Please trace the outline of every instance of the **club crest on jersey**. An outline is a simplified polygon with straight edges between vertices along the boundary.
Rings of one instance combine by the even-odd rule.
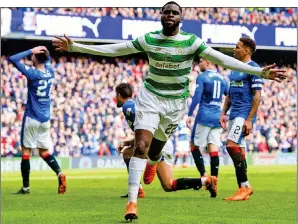
[[[141,111],[137,111],[137,116],[139,120],[142,120],[143,119],[143,115]]]
[[[177,48],[176,51],[177,54],[179,55],[183,54],[184,51],[183,48]]]

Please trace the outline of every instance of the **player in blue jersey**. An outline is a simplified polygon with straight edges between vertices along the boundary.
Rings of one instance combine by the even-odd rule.
[[[196,88],[194,96],[192,98],[192,102],[189,109],[187,123],[189,127],[192,122],[192,114],[199,103],[199,109],[195,119],[191,136],[191,151],[197,168],[201,176],[207,176],[204,164],[204,160],[200,150],[207,148],[210,158],[211,175],[218,177],[219,160],[219,149],[221,145],[221,129],[219,120],[220,120],[222,96],[228,94],[228,86],[227,82],[222,75],[217,72],[214,64],[206,59],[200,58],[199,65],[200,69],[203,73],[198,76],[196,82]]]
[[[51,101],[50,97],[52,84],[53,84],[54,74],[51,64],[51,59],[49,55],[49,52],[46,47],[40,46],[9,57],[9,61],[27,78],[28,84],[27,88],[28,90],[28,97],[25,109],[22,126],[21,133],[22,158],[21,165],[21,170],[23,181],[23,187],[15,194],[29,194],[30,192],[29,180],[30,168],[30,157],[32,149],[36,148],[39,150],[39,154],[58,176],[58,194],[64,194],[66,190],[66,177],[62,172],[56,160],[49,152],[49,150],[52,146],[50,134],[50,113]],[[31,56],[31,54],[34,67],[30,67],[20,62],[24,57]]]
[[[227,146],[227,150],[234,163],[239,190],[231,197],[225,198],[225,200],[239,201],[240,200],[247,200],[253,192],[252,188],[248,181],[247,174],[247,165],[245,155],[246,144],[245,137],[251,132],[254,121],[255,123],[258,108],[261,101],[261,94],[263,82],[260,77],[236,71],[232,71],[229,77],[230,79],[230,86],[229,95],[226,97],[223,109],[221,114],[220,121],[223,128],[226,128],[227,119],[226,114],[230,108],[228,131]],[[250,66],[259,67],[251,58],[256,49],[255,41],[247,37],[242,37],[238,42],[234,50],[234,57],[242,62],[246,63]]]
[[[163,188],[167,192],[182,190],[191,189],[199,189],[204,185],[210,192],[212,197],[216,197],[217,192],[215,191],[216,187],[216,177],[190,178],[184,178],[174,179],[173,176],[172,167],[173,153],[174,149],[172,141],[168,140],[162,150],[162,154],[161,159],[156,165],[156,172]],[[116,87],[117,101],[117,106],[123,108],[123,112],[128,124],[132,130],[134,130],[135,112],[135,102],[132,98],[132,87],[127,83],[121,83]],[[123,156],[127,167],[133,152],[134,139],[128,141],[121,143],[118,148],[118,151],[123,151],[124,147],[128,147],[124,151]],[[144,174],[144,184],[150,184],[154,180],[155,172],[150,179],[146,179]],[[150,165],[151,164],[147,163],[146,170],[149,166],[150,171]],[[152,143],[154,144],[154,139]]]
[[[122,110],[126,120],[128,124],[132,131],[134,131],[135,110],[135,102],[132,98],[133,92],[132,88],[129,84],[125,83],[120,83],[116,88],[116,93],[117,107],[122,107]],[[133,153],[134,139],[134,138],[129,140],[121,142],[119,146],[118,147],[118,152],[121,152],[123,155],[123,159],[125,163],[127,168],[127,172],[129,172],[129,163]],[[138,198],[143,198],[145,197],[145,193],[142,187],[141,182],[140,184],[138,194]],[[122,195],[121,198],[128,198],[128,194],[124,195]]]

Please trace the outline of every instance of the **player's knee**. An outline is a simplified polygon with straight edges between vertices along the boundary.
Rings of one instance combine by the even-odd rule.
[[[22,147],[22,157],[23,155],[27,155],[27,156],[31,154],[31,149],[24,147]]]
[[[48,150],[47,150],[39,150],[39,156],[43,158],[50,153],[49,152]]]
[[[241,149],[238,145],[234,143],[228,142],[226,147],[229,154],[234,162],[240,162],[244,160],[243,157],[241,150]]]
[[[148,158],[153,161],[157,161],[161,158],[161,154],[155,155],[157,154],[155,154],[150,151],[148,153]]]
[[[140,158],[144,158],[146,157],[149,146],[149,144],[145,141],[138,141],[140,142],[136,142],[135,146],[134,155],[140,157]]]
[[[191,148],[190,146],[191,152],[200,151],[200,147],[198,146],[193,145],[195,144],[191,144]]]
[[[172,184],[169,182],[165,182],[167,183],[163,183],[161,184],[163,189],[165,192],[169,192],[173,191]]]

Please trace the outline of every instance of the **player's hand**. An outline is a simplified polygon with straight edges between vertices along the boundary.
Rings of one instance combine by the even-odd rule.
[[[44,46],[40,46],[32,48],[32,53],[35,54],[39,54],[43,53],[47,51],[47,48]]]
[[[52,44],[55,48],[56,51],[61,51],[59,52],[65,51],[69,51],[69,45],[72,45],[73,44],[73,40],[72,39],[68,37],[64,34],[64,38],[56,36],[53,36],[57,39],[52,40]]]
[[[120,142],[120,144],[118,146],[117,151],[119,155],[125,146],[125,142]]]
[[[193,118],[192,117],[188,117],[186,121],[187,126],[190,130],[191,129],[192,121],[193,123]]]
[[[262,69],[263,71],[262,79],[263,78],[273,80],[279,82],[280,82],[285,79],[288,78],[287,74],[285,69],[274,69],[275,65],[276,66],[275,62],[274,64],[266,66]]]
[[[220,123],[221,127],[225,130],[227,129],[227,120],[228,120],[227,116],[222,114],[220,117]]]
[[[245,122],[243,128],[243,133],[245,136],[249,135],[252,129],[252,120],[249,119],[245,120]]]

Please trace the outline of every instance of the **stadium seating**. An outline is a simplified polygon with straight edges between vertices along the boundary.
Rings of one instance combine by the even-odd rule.
[[[91,58],[73,57],[69,58],[61,57],[57,60],[53,59],[51,64],[54,68],[56,77],[52,91],[52,105],[51,134],[54,145],[54,156],[69,156],[78,157],[82,155],[96,156],[109,155],[117,155],[116,148],[120,140],[127,138],[132,134],[119,108],[116,107],[114,87],[125,80],[134,86],[134,93],[137,93],[143,78],[148,72],[148,60],[133,58],[120,59],[116,58],[108,60],[103,59],[96,61]],[[296,106],[297,102],[297,82],[296,65],[285,65],[284,67],[291,77],[287,82],[280,84],[269,81],[265,82],[263,94],[264,98],[261,104],[258,117],[253,133],[248,138],[248,150],[254,152],[260,151],[289,152],[296,150],[297,146],[296,132],[297,122]],[[2,91],[1,148],[1,156],[20,156],[20,132],[27,92],[26,87],[26,78],[19,73],[7,60],[7,56],[2,56],[1,72],[2,76],[1,87]],[[199,70],[195,65],[192,72],[192,91],[194,88],[194,81]],[[226,77],[230,72],[219,67],[219,71]],[[226,134],[222,135],[222,141],[225,142]],[[27,59],[25,63],[31,63]]]

